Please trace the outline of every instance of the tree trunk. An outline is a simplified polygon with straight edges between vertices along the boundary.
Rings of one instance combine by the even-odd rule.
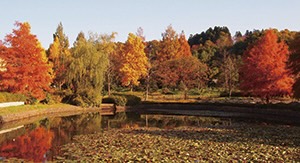
[[[184,100],[187,100],[188,96],[187,98],[187,90],[185,88],[184,93]]]
[[[145,100],[147,101],[148,100],[149,92],[149,86],[150,82],[149,84],[150,80],[150,75],[147,75],[146,89],[145,96]]]
[[[111,83],[110,76],[111,75],[107,74],[108,88],[107,87],[108,91],[107,89],[108,92],[108,96],[111,96]]]
[[[133,84],[130,84],[130,91],[132,94],[133,90]]]

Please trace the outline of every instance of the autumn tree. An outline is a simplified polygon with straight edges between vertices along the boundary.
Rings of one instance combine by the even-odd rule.
[[[300,33],[298,33],[295,38],[292,42],[290,46],[291,54],[292,52],[291,56],[289,60],[291,70],[295,77],[296,82],[294,83],[293,88],[293,93],[294,97],[299,98],[300,98],[300,45]]]
[[[182,32],[180,35],[178,40],[179,44],[180,45],[178,50],[179,56],[184,57],[192,56],[192,55],[189,44],[188,44],[187,40],[183,31]]]
[[[171,62],[169,65],[169,61],[171,61],[182,58],[186,57],[190,57],[192,55],[190,49],[189,45],[185,37],[184,32],[182,32],[179,36],[176,32],[172,27],[172,25],[168,26],[164,33],[162,33],[162,39],[159,43],[159,47],[155,49],[157,49],[156,53],[154,53],[154,59],[155,59],[152,65],[155,78],[157,82],[159,87],[166,85],[161,81],[163,81],[160,76],[163,75],[161,70],[166,69],[173,69],[170,67],[163,67],[162,65],[168,66],[172,66]],[[173,86],[171,83],[169,86]]]
[[[220,79],[223,84],[223,88],[225,88],[225,90],[228,94],[230,98],[232,94],[232,92],[237,86],[239,81],[239,69],[241,61],[241,57],[233,55],[227,52],[226,51],[223,55],[223,61],[220,68],[221,72],[220,77],[221,77]]]
[[[69,44],[68,37],[64,34],[63,29],[62,23],[60,23],[57,28],[55,33],[53,36],[53,42],[50,46],[47,52],[49,60],[49,61],[53,66],[54,75],[53,84],[54,86],[59,88],[60,90],[66,79],[65,77],[66,71],[70,61],[70,57]]]
[[[101,96],[103,85],[105,72],[108,64],[108,59],[107,55],[100,50],[96,48],[97,41],[93,39],[87,40],[82,32],[79,33],[72,50],[72,59],[69,67],[66,72],[67,82],[72,90],[73,94],[73,103],[77,105],[94,105],[98,106],[101,102]]]
[[[13,30],[13,33],[6,36],[4,44],[8,46],[2,49],[1,47],[0,58],[5,61],[5,71],[1,71],[0,74],[1,81],[0,83],[2,91],[6,91],[16,93],[21,93],[27,96],[36,98],[40,100],[44,98],[47,91],[50,91],[50,84],[52,80],[51,75],[51,67],[48,63],[46,55],[44,50],[35,35],[30,33],[30,26],[28,22],[23,23],[17,22],[16,25],[18,29]]]
[[[179,53],[180,44],[178,39],[178,35],[171,25],[169,25],[164,33],[162,33],[162,39],[160,43],[160,49],[156,57],[156,59],[159,63],[172,59],[178,58],[179,57]]]
[[[294,82],[289,73],[286,67],[286,64],[288,60],[289,54],[288,48],[286,44],[282,41],[278,42],[278,38],[273,30],[266,30],[263,36],[259,39],[251,46],[246,50],[243,59],[243,64],[241,68],[241,84],[240,86],[241,90],[254,96],[265,98],[269,103],[269,98],[273,96],[290,95],[292,90],[292,86]]]
[[[139,80],[142,76],[146,76],[147,74],[147,69],[149,65],[148,60],[144,51],[145,47],[142,38],[139,37],[131,33],[129,33],[128,38],[124,45],[124,46],[121,47],[120,54],[120,66],[119,64],[120,77],[122,85],[126,86],[130,86],[131,90],[133,86],[135,86],[139,84]]]
[[[147,74],[145,78],[144,77],[145,91],[146,89],[145,96],[145,100],[148,100],[148,96],[150,91],[152,90],[152,91],[157,89],[157,82],[155,78],[155,74],[154,72],[156,57],[159,51],[160,47],[160,42],[157,40],[151,40],[153,41],[149,41],[145,42],[145,52],[148,59],[149,65],[147,72]]]
[[[183,57],[166,61],[167,62],[163,62],[161,65],[160,64],[156,71],[157,78],[161,81],[164,87],[174,88],[178,88],[181,85],[185,85],[183,86],[187,88],[183,90],[186,94],[187,89],[194,88],[192,87],[197,87],[198,84],[202,82],[205,76],[205,72],[207,68],[205,64],[201,63],[196,57],[192,56],[186,56],[188,57]]]

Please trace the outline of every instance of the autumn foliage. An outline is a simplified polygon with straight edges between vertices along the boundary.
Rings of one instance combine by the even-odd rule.
[[[293,86],[293,89],[294,97],[299,98],[300,98],[300,34],[299,32],[296,36],[296,37],[292,43],[291,43],[290,47],[292,55],[291,54],[290,61],[290,66],[294,75],[296,79],[296,81]]]
[[[124,45],[124,46],[121,47],[120,54],[120,67],[119,72],[120,70],[120,76],[122,85],[127,86],[131,86],[140,84],[138,80],[142,77],[147,75],[147,72],[149,64],[144,50],[145,48],[142,38],[131,33],[130,33],[127,40]]]
[[[39,127],[32,131],[27,135],[24,135],[19,137],[14,140],[13,140],[6,142],[0,146],[0,156],[5,157],[11,158],[12,157],[22,158],[28,161],[40,162],[45,161],[44,155],[51,147],[54,136],[53,132],[50,131],[42,127]]]
[[[69,65],[70,59],[69,42],[67,37],[63,32],[63,28],[62,23],[60,23],[57,28],[55,33],[53,36],[53,42],[50,46],[48,50],[48,58],[51,65],[52,65],[54,74],[53,75],[53,86],[59,88],[60,90],[62,86],[66,81],[65,77],[67,69]]]
[[[183,57],[176,59],[169,60],[163,63],[158,66],[156,72],[157,78],[161,81],[163,86],[173,88],[178,87],[180,83],[181,82],[189,88],[191,88],[197,86],[197,84],[201,83],[203,78],[204,78],[206,69],[207,69],[206,65],[202,63],[195,57],[191,56],[186,56],[188,57]]]
[[[278,38],[273,30],[266,30],[264,35],[256,42],[245,51],[243,58],[243,65],[241,68],[241,90],[247,93],[264,98],[269,98],[273,96],[290,95],[292,91],[292,86],[294,82],[289,73],[287,69],[287,63],[289,55],[288,46],[283,42],[278,42]]]
[[[21,93],[29,97],[33,97],[39,99],[44,99],[46,91],[50,91],[50,84],[52,80],[51,73],[51,67],[47,63],[47,58],[44,50],[41,46],[36,36],[30,33],[30,27],[29,23],[18,23],[17,21],[16,25],[18,29],[13,30],[13,33],[6,36],[4,44],[8,47],[2,46],[0,52],[0,57],[5,63],[5,70],[1,71],[0,74],[1,81],[0,82],[1,90],[16,93]]]

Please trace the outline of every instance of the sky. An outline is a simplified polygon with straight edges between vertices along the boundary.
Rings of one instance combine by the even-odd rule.
[[[183,30],[188,38],[192,34],[200,33],[207,30],[209,27],[220,26],[227,26],[233,36],[236,31],[241,31],[243,34],[246,30],[276,28],[280,30],[287,29],[299,32],[300,28],[299,14],[300,16],[300,0],[104,0],[4,0],[0,0],[0,40],[4,40],[5,36],[13,31],[15,21],[24,22],[29,22],[31,25],[31,32],[37,36],[44,48],[48,48],[53,39],[53,34],[61,21],[64,28],[64,33],[67,35],[72,46],[79,32],[84,32],[87,36],[89,32],[95,32],[99,34],[109,34],[113,32],[118,32],[116,41],[126,41],[127,37],[130,32],[135,34],[139,26],[143,28],[146,40],[161,39],[161,35],[170,24],[179,33]]]

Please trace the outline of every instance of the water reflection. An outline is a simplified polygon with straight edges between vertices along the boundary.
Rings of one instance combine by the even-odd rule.
[[[16,158],[20,158],[28,161],[32,161],[39,162],[47,160],[52,160],[53,156],[60,154],[60,146],[67,143],[71,142],[73,137],[76,135],[89,134],[101,131],[101,117],[99,113],[86,113],[84,114],[76,115],[64,117],[46,118],[30,124],[26,124],[23,128],[6,133],[0,135],[0,159],[7,159],[12,157]]]
[[[0,158],[9,158],[14,157],[24,159],[30,161],[36,161],[40,162],[46,160],[52,161],[55,156],[61,155],[60,145],[72,142],[75,135],[79,135],[96,133],[110,128],[133,128],[149,126],[148,127],[172,128],[180,126],[190,126],[211,125],[215,125],[227,123],[227,120],[216,118],[209,118],[193,116],[177,116],[155,115],[140,115],[136,113],[120,113],[113,116],[102,116],[98,113],[84,113],[84,114],[61,117],[45,118],[30,124],[24,124],[24,127],[0,135]]]
[[[45,155],[48,150],[50,149],[54,135],[53,132],[42,127],[39,127],[34,130],[29,132],[28,134],[20,136],[15,139],[10,140],[1,145],[0,150],[0,154],[2,157],[6,157],[8,158],[12,157],[21,158],[31,161],[43,161],[46,159]]]

